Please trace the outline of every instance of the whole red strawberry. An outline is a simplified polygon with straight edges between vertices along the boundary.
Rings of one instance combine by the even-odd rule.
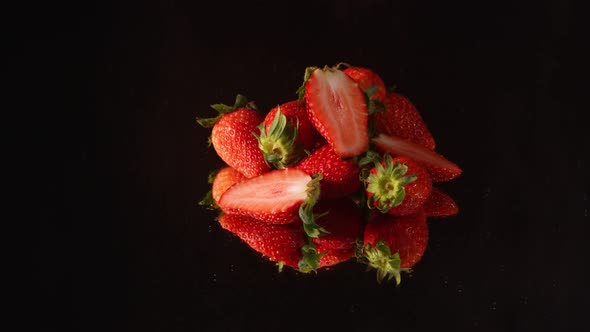
[[[305,155],[305,150],[312,150],[320,136],[311,123],[308,117],[305,103],[296,100],[281,105],[274,108],[268,113],[260,127],[259,146],[262,151],[267,162],[272,164],[277,168],[283,168],[295,162]]]
[[[311,67],[306,70],[304,82],[299,90],[300,98],[305,95],[309,118],[317,130],[333,148],[340,157],[352,157],[362,154],[368,147],[368,112],[364,94],[355,81],[338,69],[326,67],[322,69]]]
[[[401,95],[394,93],[388,93],[385,98],[385,112],[377,112],[372,114],[372,119],[374,127],[377,133],[382,133],[401,137],[432,150],[435,148],[435,141],[423,120],[413,104],[408,99]]]
[[[357,164],[353,161],[345,161],[337,154],[329,144],[327,144],[318,149],[298,164],[296,168],[302,170],[310,175],[320,173],[323,178],[321,182],[321,195],[322,199],[333,199],[347,196],[354,192],[361,184],[359,177],[360,170]]]
[[[372,138],[373,142],[379,150],[392,154],[394,156],[404,156],[410,158],[424,166],[427,170],[430,177],[433,182],[439,182],[448,181],[457,177],[462,173],[462,170],[455,164],[446,159],[439,154],[421,145],[409,141],[403,138],[393,135],[380,134],[376,137]]]
[[[427,172],[421,165],[410,159],[405,157],[397,157],[393,158],[387,153],[381,163],[376,163],[366,180],[366,189],[369,206],[377,208],[382,212],[394,215],[407,215],[412,214],[418,211],[426,201],[431,192],[432,184],[429,176]]]
[[[212,184],[212,196],[217,205],[223,193],[232,186],[237,183],[241,182],[247,178],[235,169],[231,167],[225,167],[216,174]]]
[[[238,95],[234,106],[230,106],[222,104],[210,105],[215,109],[220,113],[216,118],[202,119],[198,120],[199,124],[208,128],[212,128],[211,142],[215,150],[219,156],[225,163],[234,168],[247,177],[250,178],[260,175],[270,170],[264,159],[264,155],[258,146],[258,139],[253,135],[260,131],[257,127],[262,121],[261,116],[255,111],[247,107],[248,103],[245,97]]]
[[[459,209],[457,203],[447,194],[441,190],[434,187],[433,186],[431,194],[425,203],[423,207],[424,211],[427,216],[448,216],[453,215],[458,213]]]
[[[272,225],[244,215],[230,215],[226,214],[219,217],[219,222],[223,228],[238,236],[252,248],[274,262],[282,262],[284,265],[297,268],[299,262],[302,257],[301,249],[305,242],[304,234],[300,225],[296,223],[285,225]]]
[[[400,272],[406,271],[417,263],[422,257],[426,249],[428,238],[428,228],[426,222],[426,217],[421,210],[417,214],[400,217],[395,217],[387,214],[378,216],[374,219],[370,220],[365,229],[364,236],[364,246],[365,260],[370,267],[377,269],[377,277],[380,282],[386,277],[389,279],[395,278],[398,285],[401,279]]]
[[[383,81],[376,73],[369,69],[360,67],[350,67],[342,71],[354,80],[359,86],[362,90],[366,92],[371,89],[375,89],[371,93],[370,99],[379,101],[383,103],[385,98],[386,92],[385,85]]]

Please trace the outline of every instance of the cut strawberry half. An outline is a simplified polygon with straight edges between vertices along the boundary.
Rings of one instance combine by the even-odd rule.
[[[287,224],[301,218],[304,229],[309,237],[316,237],[327,232],[314,222],[316,217],[312,212],[319,195],[321,176],[310,176],[298,169],[284,169],[269,172],[254,178],[248,179],[233,186],[222,195],[218,205],[225,213],[247,215],[272,224]]]
[[[463,172],[458,166],[437,153],[429,149],[396,136],[381,134],[371,140],[382,150],[396,156],[404,156],[412,159],[420,163],[427,168],[429,174],[433,182],[442,182],[451,180],[459,176]]]
[[[453,215],[458,213],[459,209],[457,204],[449,195],[437,188],[433,187],[430,195],[425,203],[423,207],[424,211],[427,216],[448,216]]]
[[[309,117],[313,124],[320,133],[332,146],[340,157],[352,157],[362,154],[368,147],[368,114],[365,96],[356,82],[343,72],[334,68],[325,67],[324,69],[308,70],[309,78],[304,82],[305,88],[305,97],[307,104]]]

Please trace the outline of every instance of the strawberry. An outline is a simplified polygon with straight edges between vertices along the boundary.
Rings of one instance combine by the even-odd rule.
[[[448,181],[457,177],[463,172],[456,164],[449,161],[439,154],[427,148],[394,135],[380,134],[372,140],[378,148],[395,156],[404,156],[410,158],[424,166],[427,170],[433,182],[439,182]]]
[[[296,221],[299,217],[303,219],[305,232],[311,237],[316,237],[326,231],[315,223],[315,216],[312,212],[313,207],[319,196],[321,176],[313,177],[298,169],[287,168],[270,172],[234,185],[223,194],[218,204],[222,211],[229,214],[240,214],[247,215],[271,224],[287,224]]]
[[[279,112],[285,116],[287,121],[291,123],[298,123],[297,141],[301,143],[305,149],[311,149],[319,138],[319,133],[316,131],[308,117],[305,101],[300,103],[298,100],[293,100],[271,109],[264,120],[264,127],[267,133],[270,131],[273,122],[276,116]]]
[[[321,195],[322,199],[332,199],[347,196],[356,190],[360,185],[359,174],[360,170],[355,162],[342,160],[329,144],[327,144],[318,149],[309,156],[300,162],[295,168],[302,170],[310,175],[318,173],[322,174],[323,179],[321,183]]]
[[[364,95],[357,83],[344,73],[338,69],[326,67],[322,69],[311,67],[306,70],[304,83],[299,91],[301,97],[304,91],[309,118],[315,127],[340,157],[354,157],[364,152],[368,146],[368,112]]]
[[[429,197],[424,204],[423,208],[426,215],[429,216],[448,216],[453,215],[458,213],[459,209],[456,203],[450,196],[439,189],[433,187],[431,193]]]
[[[377,277],[380,283],[385,277],[396,279],[396,283],[399,284],[401,279],[400,271],[407,271],[419,261],[423,255],[427,246],[428,236],[428,230],[426,222],[426,217],[422,210],[416,214],[400,217],[395,217],[387,214],[381,215],[370,221],[365,228],[364,237],[364,259],[370,267],[377,269]]]
[[[257,127],[262,121],[261,116],[255,111],[245,106],[250,106],[245,97],[238,95],[234,106],[230,106],[222,104],[215,104],[210,106],[220,113],[216,118],[198,119],[199,124],[207,128],[212,128],[211,141],[216,152],[225,163],[234,168],[247,177],[251,178],[269,171],[270,169],[266,163],[262,152],[258,147],[258,142],[254,134],[259,131]]]
[[[370,173],[366,180],[366,189],[368,200],[367,202],[370,207],[376,207],[383,213],[388,213],[394,215],[407,215],[415,213],[425,203],[431,192],[432,184],[429,176],[427,172],[421,165],[410,159],[405,157],[397,157],[392,159],[390,155],[386,154],[383,161],[375,163],[375,167],[371,169]]]
[[[330,201],[320,201],[314,209],[320,215],[328,213],[317,220],[318,224],[330,233],[312,240],[317,246],[319,252],[331,250],[347,250],[354,249],[356,240],[363,233],[363,218],[361,212],[352,200],[348,199],[341,199]]]
[[[218,203],[223,193],[228,189],[235,184],[241,182],[247,178],[239,172],[233,168],[229,167],[225,167],[218,172],[215,177],[213,181],[212,188],[212,196],[215,202]]]
[[[379,101],[383,103],[386,95],[385,85],[382,79],[374,72],[369,69],[360,67],[350,67],[342,71],[358,83],[359,87],[364,91],[375,89],[371,94],[370,99]]]
[[[319,261],[319,268],[328,267],[344,262],[354,257],[355,252],[354,248],[348,249],[325,249],[323,246],[319,245],[317,247],[318,254],[322,256]]]
[[[401,95],[394,93],[388,93],[385,99],[385,112],[377,112],[372,115],[372,122],[377,133],[382,133],[390,135],[395,135],[403,138],[432,150],[435,148],[435,142],[425,123],[413,104],[408,99]]]
[[[223,228],[234,234],[243,240],[252,248],[274,262],[281,262],[285,265],[296,268],[302,257],[301,248],[305,243],[304,235],[300,226],[296,223],[285,225],[274,225],[263,222],[251,217],[243,215],[230,215],[226,214],[219,217],[219,222]]]

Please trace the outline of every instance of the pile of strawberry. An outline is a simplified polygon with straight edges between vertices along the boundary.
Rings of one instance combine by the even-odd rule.
[[[355,257],[360,262],[376,269],[378,280],[394,278],[399,285],[401,271],[407,271],[420,260],[426,249],[428,237],[427,218],[457,214],[458,208],[454,200],[431,183],[452,180],[461,174],[461,168],[434,151],[435,141],[416,109],[409,100],[398,94],[387,91],[381,78],[369,69],[341,64],[334,67],[306,68],[303,85],[298,90],[299,99],[285,103],[270,110],[264,118],[257,112],[255,105],[239,94],[233,106],[217,104],[211,106],[220,114],[214,118],[197,120],[203,127],[212,128],[211,142],[218,155],[228,165],[209,178],[213,188],[202,204],[220,209],[219,223],[225,229],[239,237],[252,248],[281,267],[288,266],[304,273],[335,265]]]

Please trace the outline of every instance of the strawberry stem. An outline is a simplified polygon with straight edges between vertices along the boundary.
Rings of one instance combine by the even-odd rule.
[[[374,247],[368,243],[365,247],[365,257],[367,261],[368,268],[373,268],[377,270],[377,280],[380,284],[386,277],[388,281],[395,278],[397,286],[401,281],[401,276],[400,271],[402,271],[400,266],[401,264],[399,253],[392,254],[390,249],[384,241],[380,239]]]
[[[298,104],[300,104],[303,99],[305,95],[305,87],[307,82],[311,76],[311,74],[318,68],[314,66],[311,67],[307,67],[304,74],[304,79],[302,85],[297,89],[296,93],[298,96]]]
[[[367,188],[367,192],[372,193],[367,202],[370,209],[376,204],[378,209],[383,213],[385,213],[392,208],[401,204],[405,197],[405,186],[417,179],[417,175],[406,175],[408,168],[405,164],[397,162],[394,165],[390,155],[386,154],[384,158],[383,163],[379,162],[375,162],[375,173],[370,173],[366,180]]]
[[[301,205],[299,209],[299,216],[303,223],[303,227],[306,235],[312,238],[316,238],[329,233],[329,232],[317,224],[316,220],[326,215],[328,213],[318,214],[313,214],[313,209],[319,198],[320,194],[320,180],[324,177],[319,173],[312,176],[312,180],[308,184],[307,197]]]
[[[247,98],[239,93],[236,97],[233,107],[228,105],[219,103],[210,105],[210,107],[217,111],[218,115],[212,118],[197,118],[197,122],[204,128],[212,128],[222,116],[226,114],[234,111],[239,108],[248,107],[246,106],[252,105],[255,109],[255,105],[251,102],[249,103]]]
[[[263,151],[265,161],[269,164],[272,164],[275,168],[280,169],[284,168],[291,164],[297,162],[300,158],[304,156],[303,146],[297,142],[299,123],[298,119],[295,124],[288,122],[286,116],[280,112],[280,105],[278,110],[267,133],[263,122],[257,127],[260,131],[260,135],[253,133],[257,139],[259,148]]]
[[[326,253],[319,254],[315,246],[308,236],[308,244],[303,245],[301,249],[302,257],[298,263],[298,267],[299,271],[304,273],[308,273],[312,271],[316,271],[319,267],[321,257]]]

